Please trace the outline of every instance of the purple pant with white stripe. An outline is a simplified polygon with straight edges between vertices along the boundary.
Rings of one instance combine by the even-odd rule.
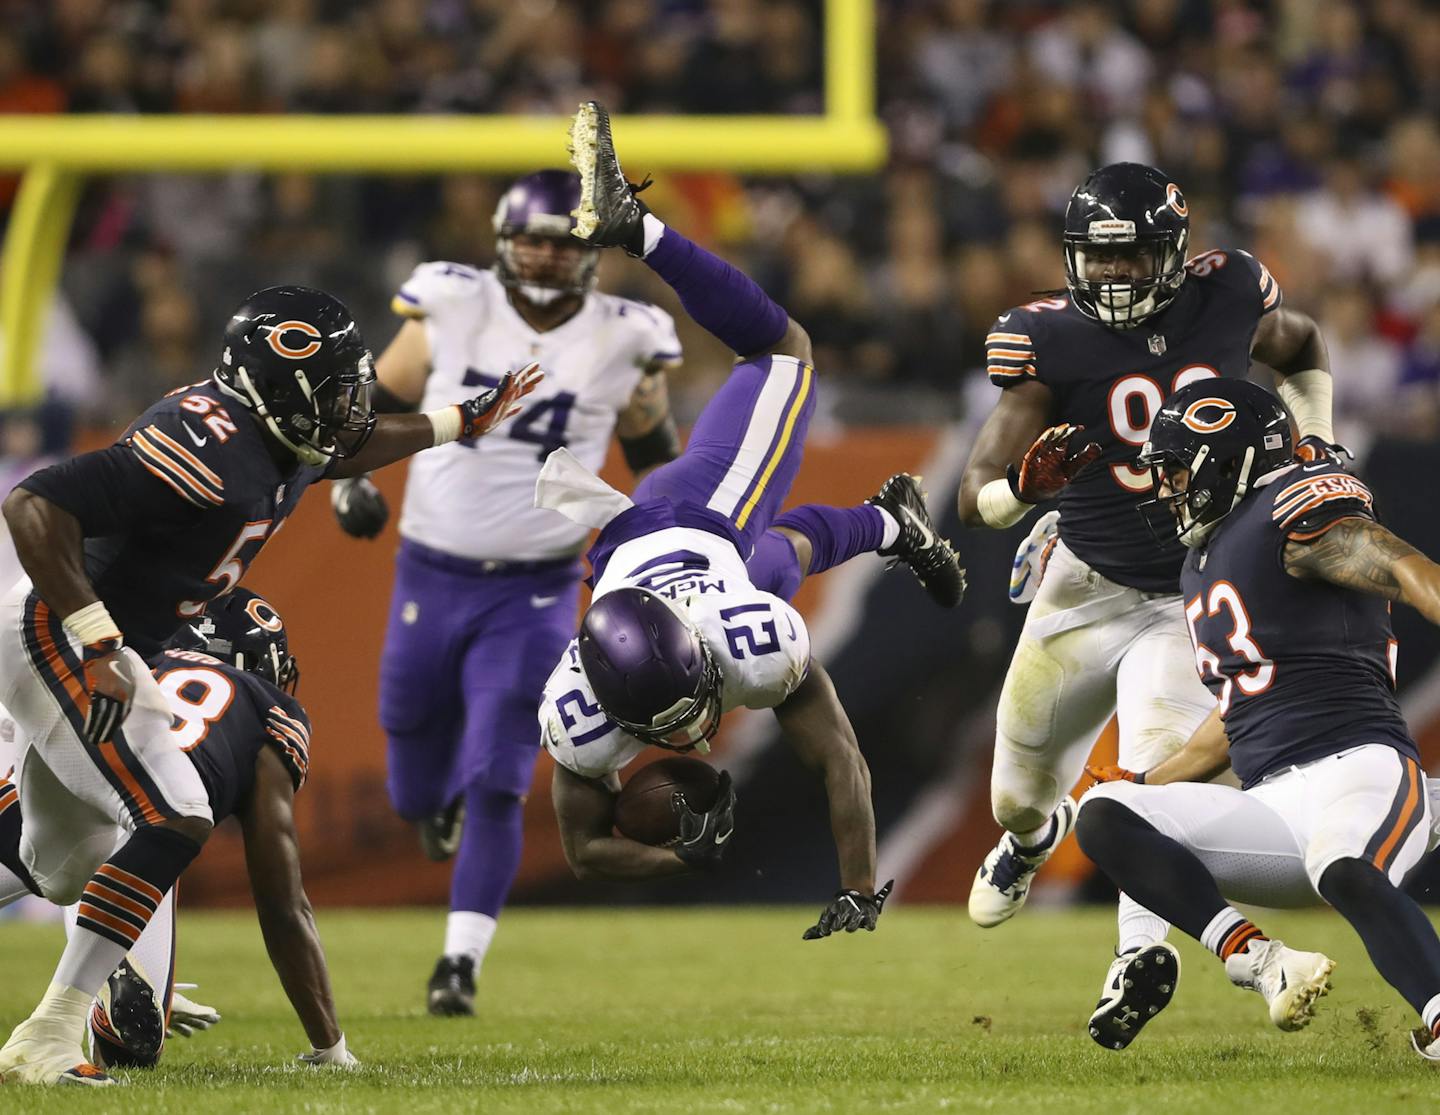
[[[771,355],[738,364],[698,417],[682,456],[649,474],[637,487],[633,497],[637,505],[657,499],[707,508],[730,522],[743,540],[741,553],[747,557],[785,502],[801,463],[805,437],[815,404],[815,373],[810,366],[791,356]]]
[[[397,812],[411,820],[438,812],[470,785],[517,796],[528,792],[539,747],[536,713],[546,680],[573,633],[578,603],[579,568],[572,560],[514,571],[485,572],[483,564],[442,554],[406,540],[401,546],[380,673],[380,720],[388,738],[388,790]]]

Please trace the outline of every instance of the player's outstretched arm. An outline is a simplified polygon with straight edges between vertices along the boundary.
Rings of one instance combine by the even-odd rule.
[[[1300,579],[1315,579],[1411,605],[1433,624],[1440,625],[1440,566],[1384,527],[1368,518],[1354,517],[1340,520],[1313,540],[1286,542],[1283,556],[1286,572]]]
[[[303,887],[293,811],[293,783],[280,758],[266,747],[257,761],[255,784],[238,814],[244,840],[247,868],[257,913],[268,954],[285,991],[314,1049],[302,1057],[315,1063],[353,1064],[336,1017],[327,966],[310,903]]]
[[[506,419],[519,412],[521,400],[532,392],[544,377],[537,364],[531,364],[502,378],[498,385],[463,403],[420,414],[383,414],[378,417],[374,432],[358,454],[338,461],[328,474],[331,479],[351,478],[387,466],[423,450],[456,441],[484,436]]]
[[[577,878],[634,881],[680,874],[692,869],[674,849],[651,846],[629,839],[614,832],[614,803],[620,787],[614,774],[605,780],[586,779],[557,764],[552,779],[552,798],[566,859]]]
[[[615,431],[628,466],[638,480],[661,465],[678,458],[681,450],[679,435],[670,406],[665,369],[677,366],[672,362],[662,367],[651,367],[642,378],[625,408],[618,413]]]
[[[1050,426],[1054,397],[1049,388],[1035,380],[1007,388],[981,429],[963,475],[959,496],[959,514],[966,525],[1004,529],[1019,521],[1036,504],[1055,497],[1067,483],[1100,454],[1099,446],[1079,438],[1084,427]]]
[[[842,889],[866,895],[875,895],[876,835],[869,771],[854,732],[826,670],[813,658],[806,678],[792,694],[774,710],[786,740],[806,766],[818,771],[824,779],[833,838],[836,845]]]
[[[1228,742],[1218,704],[1179,751],[1147,771],[1133,772],[1117,766],[1087,766],[1086,771],[1097,783],[1126,780],[1149,785],[1161,785],[1179,782],[1202,782],[1211,780],[1230,767]]]

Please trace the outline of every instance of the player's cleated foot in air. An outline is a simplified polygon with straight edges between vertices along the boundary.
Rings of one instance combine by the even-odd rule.
[[[99,1065],[108,1068],[149,1068],[157,1065],[164,1043],[166,1026],[165,1013],[149,980],[126,959],[122,962],[103,987],[91,1012],[89,1025],[92,1056]]]
[[[1282,1030],[1293,1031],[1304,1028],[1312,1019],[1316,1001],[1330,990],[1329,977],[1336,963],[1322,954],[1289,949],[1280,940],[1268,939],[1251,943],[1247,951],[1233,954],[1225,962],[1226,972],[1232,983],[1240,987],[1257,991],[1267,1000],[1271,1021]]]
[[[0,1052],[0,1084],[58,1085],[98,1087],[116,1084],[115,1080],[87,1059],[78,1041],[65,1032],[69,1028],[48,1019],[38,1019],[31,1017],[17,1026]]]
[[[1054,829],[1042,848],[1022,848],[1011,833],[1005,833],[977,872],[969,895],[968,910],[972,921],[984,928],[994,927],[1014,917],[1026,900],[1035,874],[1074,827],[1077,805],[1068,795],[1062,799],[1054,814]]]
[[[444,810],[421,820],[418,825],[418,832],[423,854],[432,861],[441,862],[451,859],[458,850],[462,833],[464,817],[464,799],[458,796]]]
[[[1096,1009],[1090,1019],[1088,1028],[1091,1038],[1106,1049],[1123,1050],[1132,1042],[1143,1026],[1168,1005],[1174,995],[1180,972],[1180,958],[1176,949],[1165,941],[1118,954],[1111,965]]]
[[[622,247],[633,256],[642,256],[644,248],[643,216],[649,209],[634,196],[649,182],[637,187],[628,182],[621,168],[614,148],[608,111],[596,101],[588,101],[580,106],[572,123],[569,144],[572,163],[581,181],[581,201],[572,214],[576,220],[575,236],[597,247]]]
[[[960,603],[966,588],[965,573],[949,543],[934,531],[919,478],[905,473],[889,477],[876,495],[867,499],[865,503],[885,509],[900,525],[900,534],[893,546],[879,551],[880,556],[894,559],[890,566],[903,563],[909,567],[932,598],[943,607],[952,608]]]
[[[438,960],[428,984],[428,1011],[432,1016],[474,1016],[475,985],[474,980],[475,965],[473,957],[466,955],[457,957],[443,956]]]

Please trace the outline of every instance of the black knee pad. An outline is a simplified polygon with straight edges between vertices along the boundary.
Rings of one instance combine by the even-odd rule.
[[[1350,904],[1367,902],[1378,892],[1396,890],[1383,872],[1366,860],[1353,857],[1338,859],[1328,866],[1321,875],[1317,888],[1322,898],[1337,909],[1341,909]]]

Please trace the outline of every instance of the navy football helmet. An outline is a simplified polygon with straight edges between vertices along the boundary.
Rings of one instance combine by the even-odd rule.
[[[300,671],[296,659],[289,649],[287,633],[283,621],[272,605],[259,595],[244,588],[237,588],[207,603],[200,615],[180,629],[168,644],[169,648],[200,651],[244,671],[257,674],[286,693],[294,694],[298,686]]]
[[[627,587],[608,592],[593,603],[582,621],[578,642],[581,666],[601,708],[620,727],[649,743],[674,751],[708,750],[708,740],[717,732],[722,714],[722,678],[708,646],[697,629],[666,600],[645,588]]]
[[[376,421],[371,395],[375,379],[373,360],[349,311],[339,300],[322,291],[300,286],[276,286],[253,293],[236,311],[225,329],[223,353],[213,377],[221,389],[255,414],[272,434],[305,464],[319,466],[333,458],[354,456],[369,438]]]
[[[1074,190],[1066,209],[1064,224],[1064,255],[1067,287],[1076,307],[1088,316],[1112,328],[1131,328],[1162,311],[1175,299],[1184,280],[1189,231],[1189,208],[1178,186],[1157,169],[1134,163],[1116,163],[1095,170]],[[1115,258],[1137,263],[1139,274],[1106,277],[1104,263]]]
[[[1178,538],[1186,547],[1199,547],[1217,524],[1245,498],[1260,477],[1294,462],[1289,415],[1280,402],[1264,388],[1244,380],[1208,378],[1184,386],[1167,398],[1152,424],[1137,463],[1152,470],[1157,496],[1139,506],[1157,539]]]
[[[518,178],[499,200],[493,219],[497,240],[496,275],[504,286],[517,291],[530,301],[541,306],[565,295],[585,295],[594,287],[600,251],[570,235],[576,223],[571,211],[580,205],[581,187],[578,175],[564,170],[546,169]],[[537,252],[535,245],[539,240],[552,242],[548,253]]]

